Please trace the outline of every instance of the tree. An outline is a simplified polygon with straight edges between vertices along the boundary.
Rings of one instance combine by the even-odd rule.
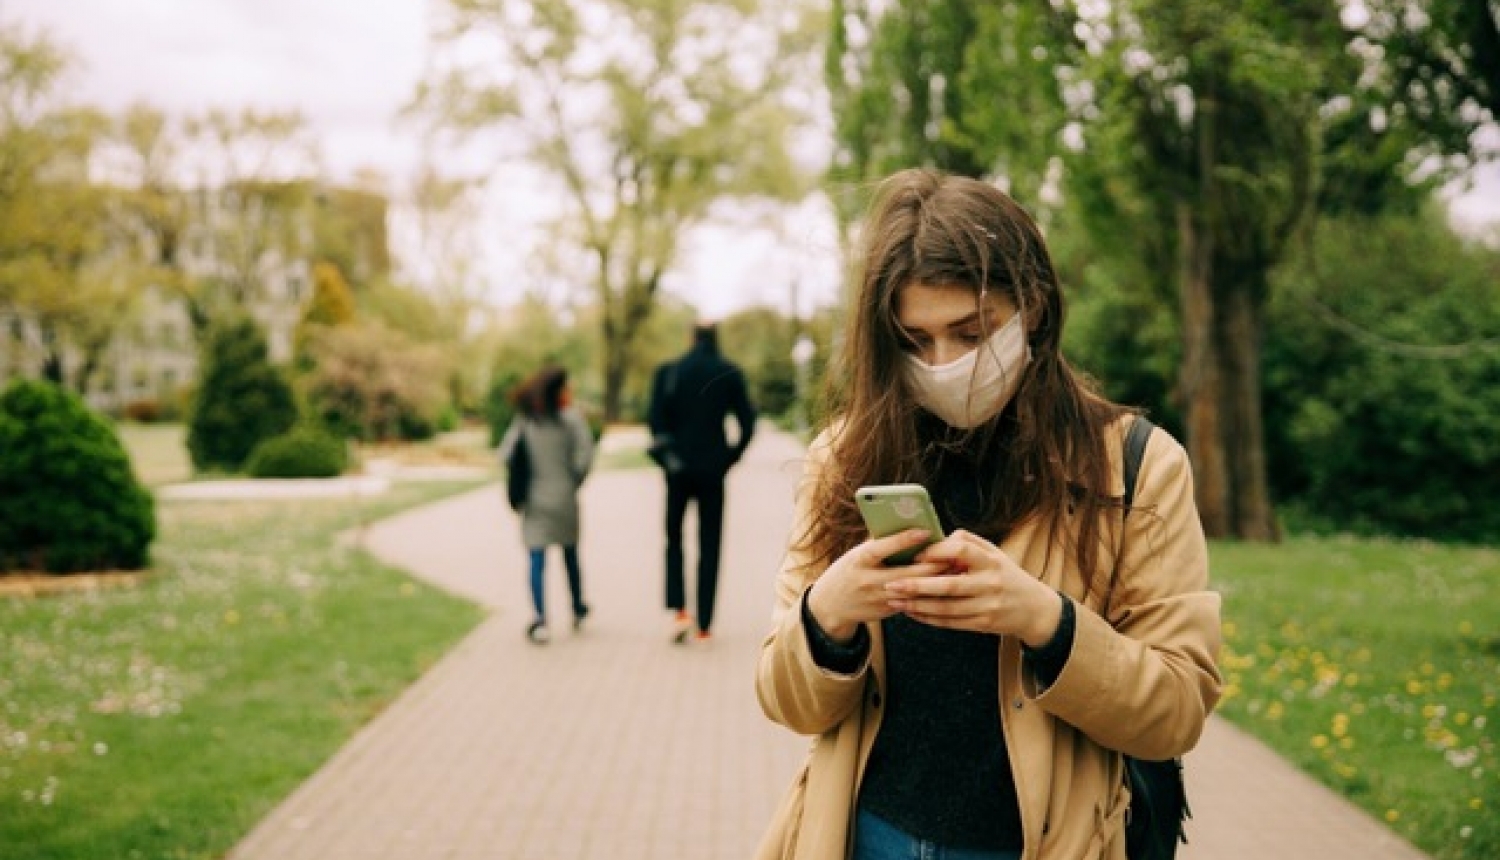
[[[519,144],[520,152],[500,152],[540,171],[555,190],[551,240],[587,260],[601,323],[605,417],[611,420],[620,413],[625,379],[644,322],[650,317],[663,277],[676,262],[682,234],[710,218],[712,205],[723,198],[757,196],[792,200],[805,192],[804,176],[792,159],[789,137],[803,126],[806,111],[795,92],[815,43],[818,19],[794,0],[654,0],[650,2],[559,0],[445,0],[434,40],[435,70],[419,89],[416,104],[440,129],[469,136],[485,131],[503,132]]]
[[[309,347],[315,366],[308,378],[308,403],[323,423],[344,436],[370,440],[425,438],[434,434],[440,411],[448,401],[446,360],[437,346],[416,343],[400,333],[374,322],[319,329]]]
[[[1492,542],[1500,537],[1500,513],[1489,500],[1495,474],[1500,474],[1500,384],[1500,251],[1460,239],[1447,224],[1439,205],[1417,215],[1351,216],[1325,220],[1276,275],[1265,354],[1268,458],[1279,498],[1293,500],[1303,517],[1336,527],[1434,538]]]
[[[1467,150],[1467,137],[1482,122],[1500,117],[1500,6],[1490,0],[1368,0],[1351,13],[1362,31],[1381,47],[1382,68],[1393,92],[1403,95],[1402,105],[1426,120],[1462,138],[1449,144],[1455,152]]]
[[[248,109],[235,113],[217,109],[176,121],[148,104],[136,104],[117,119],[116,133],[118,148],[114,178],[125,190],[123,198],[131,229],[141,232],[144,259],[152,269],[153,282],[179,296],[186,305],[196,336],[202,341],[219,318],[243,315],[269,295],[272,280],[286,276],[288,267],[312,253],[314,242],[335,238],[318,230],[314,177],[319,155],[304,119],[297,113]]]
[[[1055,71],[1071,42],[1072,13],[1056,4],[972,3],[965,0],[836,0],[833,11],[824,74],[835,105],[835,153],[830,178],[837,188],[857,186],[905,167],[925,166],[962,175],[1001,179],[1022,200],[1035,201],[1063,121],[1061,80]],[[864,207],[857,195],[838,194],[843,220],[852,221]]]
[[[219,469],[238,472],[257,443],[286,432],[298,418],[292,390],[278,368],[269,363],[266,339],[256,324],[246,316],[216,324],[206,343],[189,424],[187,444],[194,465],[198,470]]]
[[[760,414],[779,417],[788,415],[796,404],[797,389],[796,368],[792,358],[792,349],[799,333],[797,321],[767,307],[747,309],[726,317],[719,325],[719,342],[725,355],[741,366],[744,371],[751,398]]]
[[[348,324],[356,318],[356,303],[349,286],[339,269],[331,263],[319,262],[313,266],[313,285],[312,294],[305,305],[294,336],[299,361],[308,361],[307,350],[309,342],[319,328],[330,328]]]
[[[8,311],[29,338],[29,351],[38,357],[41,374],[52,381],[84,391],[122,319],[127,319],[139,287],[128,268],[103,264],[101,258],[120,249],[109,230],[114,200],[90,180],[89,165],[103,138],[107,123],[97,112],[64,104],[62,82],[69,65],[67,55],[44,38],[30,38],[10,28],[0,28],[0,310]]]

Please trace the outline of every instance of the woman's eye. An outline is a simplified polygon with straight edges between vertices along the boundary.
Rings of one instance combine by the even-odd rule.
[[[970,348],[976,348],[984,339],[983,333],[977,332],[966,332],[956,335],[956,339],[964,346]]]

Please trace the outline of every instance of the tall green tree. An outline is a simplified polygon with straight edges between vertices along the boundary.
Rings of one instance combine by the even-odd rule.
[[[541,171],[552,187],[556,216],[548,227],[552,242],[587,260],[601,322],[605,418],[620,414],[626,376],[664,277],[677,261],[683,234],[709,219],[715,202],[736,197],[798,198],[808,188],[791,152],[791,137],[804,125],[810,106],[800,94],[823,22],[799,0],[631,0],[445,0],[437,5],[433,71],[417,92],[416,107],[442,130],[472,136],[485,131],[514,146],[497,154]]]
[[[116,120],[115,133],[118,155],[115,180],[122,186],[123,212],[144,241],[136,242],[153,273],[153,282],[181,298],[200,342],[218,319],[244,314],[273,293],[272,281],[286,276],[289,263],[308,257],[319,239],[316,207],[318,148],[303,117],[294,112],[247,109],[236,112],[221,109],[175,118],[146,103],[127,108]]]
[[[127,319],[137,290],[124,269],[99,264],[111,247],[108,226],[113,201],[104,189],[90,181],[90,165],[108,126],[100,113],[67,102],[66,75],[70,65],[66,52],[42,36],[32,37],[13,27],[0,27],[0,311],[8,311],[29,339],[24,351],[37,358],[43,377],[83,392],[122,319]]]
[[[296,422],[298,415],[293,391],[279,368],[270,363],[265,336],[255,322],[245,316],[221,321],[214,326],[204,346],[193,406],[188,421],[187,446],[195,467],[200,471],[215,469],[238,471],[257,444],[288,431]]]

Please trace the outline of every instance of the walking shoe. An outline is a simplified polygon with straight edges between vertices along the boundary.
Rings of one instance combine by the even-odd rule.
[[[590,612],[589,606],[580,604],[574,611],[573,628],[575,632],[580,631],[584,623]]]
[[[550,640],[550,635],[547,627],[544,621],[540,620],[536,620],[531,623],[526,632],[527,639],[534,644],[540,645],[547,644]]]
[[[690,618],[685,610],[677,610],[674,619],[674,628],[671,640],[672,644],[681,645],[687,642],[692,627]]]
[[[695,644],[699,646],[706,647],[712,645],[714,640],[710,632],[706,630],[698,630],[694,637]]]

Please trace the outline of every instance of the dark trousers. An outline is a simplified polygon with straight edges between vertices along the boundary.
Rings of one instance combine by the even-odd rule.
[[[697,625],[700,630],[708,631],[713,619],[720,554],[724,501],[724,475],[681,474],[667,477],[666,536],[666,605],[669,610],[685,609],[683,523],[689,501],[696,501],[699,539],[697,596]]]

